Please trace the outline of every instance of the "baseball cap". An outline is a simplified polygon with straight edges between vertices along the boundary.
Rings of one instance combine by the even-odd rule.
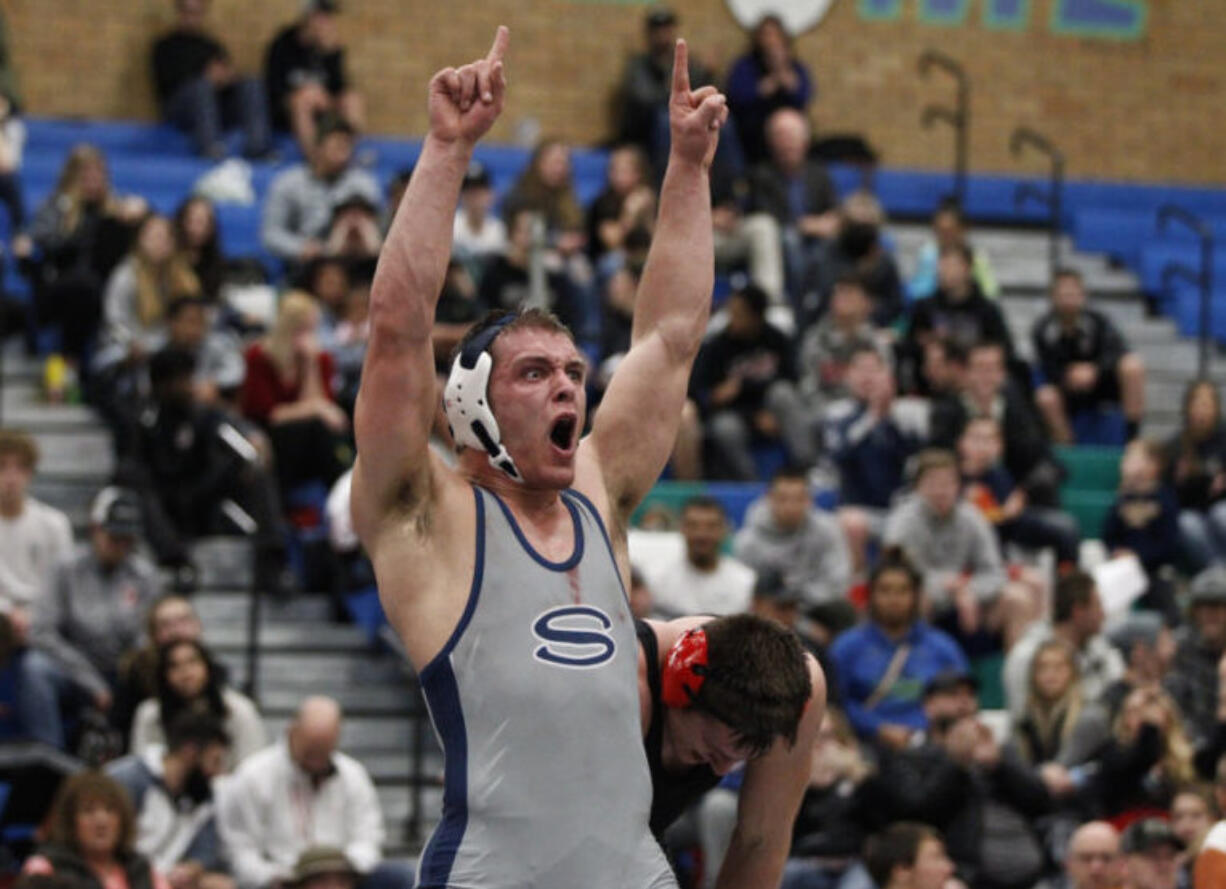
[[[124,537],[136,537],[141,534],[142,524],[140,502],[133,491],[116,486],[107,486],[95,497],[90,512],[90,522],[115,536]]]
[[[923,691],[923,697],[927,698],[933,695],[948,693],[964,689],[969,690],[972,694],[977,694],[979,689],[979,682],[973,674],[957,670],[945,670],[935,675],[926,682]]]
[[[468,190],[474,188],[487,188],[491,187],[491,178],[488,170],[482,162],[473,160],[469,165],[466,171],[462,182],[461,191]]]
[[[1120,621],[1110,628],[1107,634],[1109,641],[1126,657],[1130,654],[1134,645],[1139,642],[1151,647],[1156,644],[1163,627],[1163,617],[1156,612],[1129,612]]]
[[[1190,600],[1192,606],[1203,604],[1226,604],[1226,567],[1216,566],[1204,570],[1194,578],[1190,588]]]
[[[673,25],[677,23],[677,17],[675,12],[669,7],[663,5],[659,5],[650,9],[647,13],[645,20],[646,26],[651,29]]]
[[[305,850],[298,858],[289,882],[293,885],[299,884],[313,877],[329,874],[339,874],[356,875],[356,871],[346,856],[340,849],[329,846],[314,846]]]
[[[1185,849],[1185,844],[1173,831],[1171,827],[1166,821],[1156,818],[1146,818],[1134,822],[1127,827],[1122,836],[1121,845],[1122,851],[1127,854],[1145,853],[1160,845],[1168,845],[1177,851]]]

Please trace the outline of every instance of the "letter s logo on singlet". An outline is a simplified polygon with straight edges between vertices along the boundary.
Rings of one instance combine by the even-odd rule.
[[[534,649],[533,658],[544,663],[569,668],[585,669],[597,667],[611,660],[616,653],[616,645],[609,631],[613,624],[606,613],[600,609],[589,605],[575,605],[553,608],[543,613],[533,622],[532,632],[543,644]]]

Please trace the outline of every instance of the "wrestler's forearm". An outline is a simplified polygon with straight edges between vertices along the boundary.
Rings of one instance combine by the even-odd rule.
[[[444,282],[452,247],[453,218],[463,177],[472,155],[472,146],[462,140],[443,141],[428,135],[408,187],[397,211],[380,257],[371,293],[370,314],[372,335],[384,331],[400,337],[428,340],[431,334],[435,308]]]
[[[716,889],[760,889],[764,887],[777,887],[781,880],[788,852],[788,843],[776,838],[759,837],[752,839],[741,835],[740,831],[735,831],[721,866],[716,884]]]
[[[632,342],[654,332],[662,336],[676,355],[692,357],[701,343],[708,320],[714,280],[714,256],[709,174],[704,166],[674,157],[670,159],[661,191],[656,231],[642,278],[635,307]]]

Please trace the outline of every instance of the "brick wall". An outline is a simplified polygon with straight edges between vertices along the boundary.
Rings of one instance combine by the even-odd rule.
[[[821,130],[865,132],[891,166],[940,168],[948,163],[951,141],[947,128],[919,129],[919,109],[926,101],[946,99],[953,91],[942,77],[919,81],[914,65],[921,50],[933,45],[964,61],[975,82],[971,165],[979,171],[1019,170],[1007,149],[1008,132],[1020,121],[1052,134],[1068,153],[1071,177],[1226,183],[1226,127],[1217,122],[1226,96],[1226,71],[1220,51],[1226,44],[1226,18],[1221,0],[1149,0],[1148,32],[1137,42],[1090,41],[1051,33],[1047,25],[1052,0],[1033,0],[1029,27],[1022,31],[992,31],[982,24],[981,0],[973,0],[967,22],[957,27],[939,27],[917,21],[916,0],[907,0],[897,21],[869,22],[860,17],[855,0],[837,0],[824,22],[797,40],[798,53],[814,70],[820,89],[813,115]],[[483,53],[496,23],[507,22],[513,29],[510,106],[494,137],[510,141],[520,120],[534,116],[544,131],[587,143],[605,136],[611,93],[626,53],[638,45],[643,7],[633,2],[589,0],[350,0],[342,23],[350,48],[351,72],[368,97],[372,130],[392,134],[420,136],[424,123],[424,85],[433,69]],[[146,57],[150,40],[170,18],[170,0],[0,0],[8,15],[13,49],[31,112],[56,115],[153,116]],[[242,67],[254,71],[272,31],[295,14],[298,0],[214,0],[213,21]],[[692,45],[720,66],[740,52],[745,37],[720,0],[676,0]]]

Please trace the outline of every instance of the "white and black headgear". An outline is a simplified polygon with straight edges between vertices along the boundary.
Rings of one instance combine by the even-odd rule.
[[[518,482],[523,479],[501,440],[499,427],[488,401],[488,386],[493,360],[489,350],[494,339],[517,317],[515,313],[508,313],[494,321],[465,344],[455,359],[444,389],[444,409],[455,444],[485,451],[489,456],[490,464]]]

